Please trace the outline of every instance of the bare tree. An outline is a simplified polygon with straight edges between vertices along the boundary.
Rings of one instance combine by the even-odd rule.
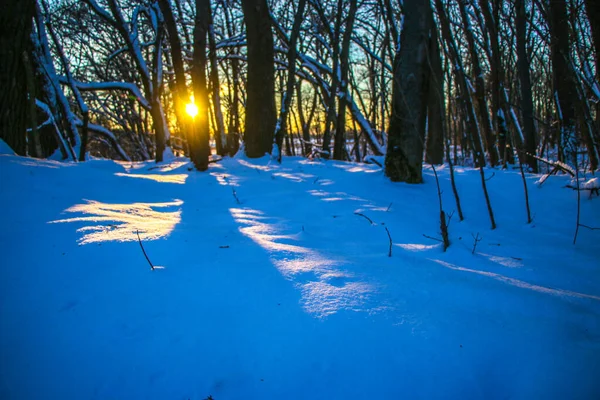
[[[403,29],[401,35],[401,47],[394,60],[394,72],[392,110],[385,166],[386,175],[393,181],[402,181],[410,183],[422,183],[422,162],[430,76],[430,67],[428,61],[430,31],[433,27],[432,23],[431,8],[428,3],[418,0],[406,0],[404,4],[405,17]]]
[[[274,58],[273,39],[268,5],[266,0],[242,0],[242,6],[246,25],[248,68],[246,89],[247,93],[247,99],[244,142],[246,147],[246,153],[248,157],[261,157],[271,152],[276,120],[276,111],[274,99],[275,88],[274,71]]]
[[[21,72],[25,70],[25,65],[28,60],[23,56],[32,51],[29,47],[29,38],[32,28],[32,20],[35,9],[35,0],[9,0],[2,3],[0,7],[0,53],[3,59],[0,63],[0,111],[0,138],[6,142],[17,154],[25,155],[27,151],[26,136],[28,109],[28,93],[26,76]]]

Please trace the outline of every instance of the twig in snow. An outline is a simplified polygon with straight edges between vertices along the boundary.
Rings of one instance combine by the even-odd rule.
[[[392,201],[387,208],[386,211],[387,213],[389,211],[393,203]]]
[[[471,234],[474,240],[472,252],[473,255],[475,253],[477,244],[482,240],[482,237],[479,236],[479,231],[476,236],[475,236]]]
[[[139,230],[136,230],[136,232],[140,246],[146,259],[148,262],[151,268],[151,270],[154,270],[155,268],[144,249],[141,239],[139,235]]]
[[[353,214],[360,216],[361,216],[367,219],[371,224],[371,225],[375,225],[375,224],[370,218],[363,214],[356,212]]]
[[[392,248],[393,242],[389,231],[387,227],[385,227],[385,229],[387,233],[389,240],[389,250],[388,257],[392,257]]]
[[[454,209],[451,213],[447,214],[447,216],[446,227],[449,228],[449,225],[452,218],[455,212]]]
[[[313,184],[316,184],[320,178],[320,177],[317,176],[315,180],[314,179]]]
[[[490,180],[495,176],[495,172],[493,172],[491,176],[485,179],[485,181],[489,181]]]
[[[432,164],[431,166],[433,170],[436,182],[437,188],[439,205],[440,225],[440,233],[442,237],[442,241],[444,245],[444,253],[450,245],[448,229],[448,226],[446,218],[446,214],[443,210],[442,199],[442,193],[440,188],[438,176],[434,165]]]
[[[579,224],[579,226],[592,230],[600,230],[600,227],[591,227],[583,224]]]
[[[235,199],[238,205],[242,203],[241,202],[238,197],[236,192],[235,189],[232,188],[232,192],[233,196]]]
[[[423,234],[424,237],[429,239],[437,241],[443,243],[443,240],[436,238]]]

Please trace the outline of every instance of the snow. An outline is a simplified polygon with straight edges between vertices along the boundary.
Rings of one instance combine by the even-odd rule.
[[[600,187],[600,180],[597,178],[592,178],[585,182],[584,182],[582,187],[585,189],[599,189]]]
[[[187,159],[176,158],[164,163],[91,160],[84,163],[63,163],[0,154],[0,193],[2,261],[0,272],[0,399],[207,399],[274,399],[599,398],[600,390],[600,263],[597,255],[599,232],[581,228],[576,246],[571,244],[575,226],[577,192],[565,187],[570,178],[564,175],[550,176],[541,187],[534,184],[539,175],[526,175],[534,222],[527,225],[520,172],[497,170],[487,183],[499,228],[491,232],[477,170],[454,167],[466,220],[450,219],[450,247],[444,254],[439,243],[423,236],[439,237],[439,208],[433,170],[424,168],[424,185],[392,184],[377,165],[285,158],[281,165],[267,158],[249,159],[242,155],[212,163],[206,173],[195,172]],[[596,196],[581,201],[581,222],[600,228],[600,203]],[[455,208],[447,167],[438,168],[445,212],[451,213]],[[137,232],[151,261],[162,269],[151,270],[138,244]],[[472,255],[474,235],[483,237]],[[393,239],[391,258],[386,228]]]
[[[0,139],[0,155],[15,155],[15,153],[13,150],[4,140]]]

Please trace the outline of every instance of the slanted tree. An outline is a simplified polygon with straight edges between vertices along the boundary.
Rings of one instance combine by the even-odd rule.
[[[247,82],[246,86],[247,98],[244,141],[246,148],[246,155],[252,158],[261,157],[271,152],[276,121],[276,110],[274,97],[275,89],[274,66],[274,42],[271,29],[271,22],[268,4],[266,0],[241,0],[246,27],[247,49]]]
[[[0,64],[0,139],[4,140],[18,155],[26,155],[27,150],[26,137],[27,124],[29,105],[27,97],[34,94],[28,93],[26,74],[22,72],[26,70],[25,63],[31,58],[26,54],[31,53],[29,37],[32,29],[32,21],[35,10],[35,0],[5,0],[0,6],[0,53],[2,57]]]
[[[392,103],[392,112],[389,129],[388,145],[385,166],[386,175],[393,181],[401,181],[411,183],[422,183],[422,163],[428,99],[430,74],[430,68],[428,59],[430,34],[432,27],[432,11],[429,3],[421,0],[406,0],[404,4],[405,19],[401,36],[401,46],[394,59],[394,71]]]

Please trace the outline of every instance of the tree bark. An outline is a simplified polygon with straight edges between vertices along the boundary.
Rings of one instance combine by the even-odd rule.
[[[196,13],[194,35],[194,45],[192,71],[192,80],[194,92],[194,101],[198,109],[198,115],[194,118],[192,131],[190,135],[191,139],[189,144],[190,152],[190,157],[196,167],[200,171],[205,171],[208,167],[208,158],[210,154],[209,135],[210,131],[209,126],[209,118],[208,111],[209,105],[206,72],[207,59],[206,54],[209,23],[208,13],[210,12],[210,0],[196,0]]]
[[[432,29],[429,52],[429,62],[431,74],[429,86],[428,103],[428,118],[426,148],[426,162],[430,164],[443,164],[444,146],[444,119],[446,114],[444,104],[444,75],[442,67],[442,62],[439,47],[437,29]]]
[[[26,76],[23,72],[26,68],[24,55],[31,53],[29,37],[32,29],[32,21],[35,10],[35,0],[5,0],[0,7],[0,52],[2,59],[0,66],[0,139],[4,140],[18,155],[26,155],[27,151],[26,137],[28,110],[28,92]]]
[[[271,152],[276,121],[276,110],[274,98],[275,89],[274,68],[274,43],[271,28],[271,22],[267,0],[242,0],[242,7],[246,26],[248,70],[247,75],[247,102],[245,124],[245,136],[246,156],[253,158],[261,157]]]
[[[394,60],[394,69],[392,109],[385,166],[386,175],[393,181],[401,181],[411,183],[422,183],[423,142],[424,138],[429,88],[430,72],[428,58],[432,13],[429,3],[419,0],[405,0],[404,5],[405,17],[403,29],[401,35],[401,47]]]

